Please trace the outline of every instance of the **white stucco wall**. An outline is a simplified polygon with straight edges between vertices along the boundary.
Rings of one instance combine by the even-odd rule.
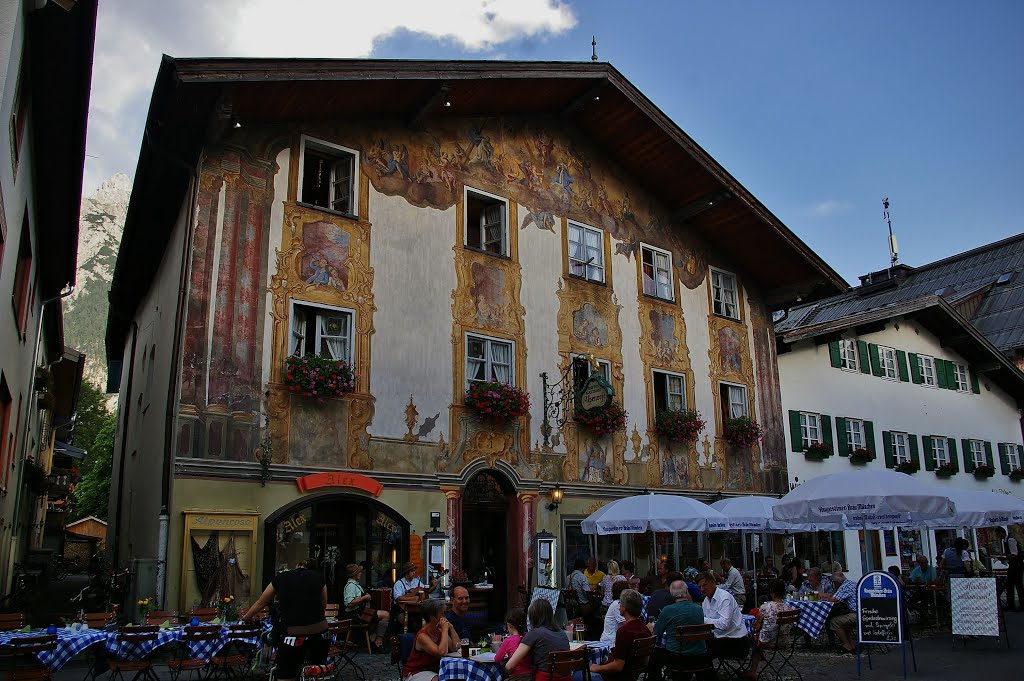
[[[848,458],[836,454],[820,462],[807,460],[803,452],[793,452],[789,420],[789,410],[826,414],[835,417],[860,418],[874,423],[876,459],[862,468],[880,469],[885,467],[882,431],[903,431],[917,435],[921,454],[921,470],[914,474],[917,479],[941,487],[1005,492],[1024,499],[1024,487],[1005,476],[1000,470],[996,442],[1021,443],[1020,415],[1013,400],[998,387],[980,375],[980,394],[966,393],[920,384],[885,379],[869,374],[831,367],[828,344],[816,346],[813,341],[804,341],[778,357],[785,423],[789,478],[792,486],[822,474],[855,470]],[[965,364],[969,364],[940,343],[935,336],[911,320],[897,318],[889,322],[884,330],[858,337],[862,341]],[[960,472],[947,479],[939,478],[924,466],[923,435],[956,438]],[[964,471],[961,439],[987,440],[992,443],[996,472],[994,477],[981,480]],[[859,542],[857,532],[846,532],[847,559],[844,564],[855,575],[860,575]],[[883,545],[883,566],[898,564],[899,557],[885,558]]]

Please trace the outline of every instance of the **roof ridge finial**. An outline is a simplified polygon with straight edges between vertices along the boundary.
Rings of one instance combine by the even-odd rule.
[[[594,62],[598,61],[598,57],[596,51],[596,36],[592,36],[592,53],[591,60]]]

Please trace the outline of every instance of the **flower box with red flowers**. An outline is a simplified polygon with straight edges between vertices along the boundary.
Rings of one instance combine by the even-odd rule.
[[[983,465],[976,466],[973,472],[974,477],[978,479],[991,478],[995,473],[995,467],[985,464]]]
[[[1024,478],[1024,469],[1018,467],[1011,470],[1008,476],[1011,480],[1019,482]]]
[[[894,466],[894,471],[910,474],[917,473],[920,469],[918,464],[912,461],[902,461]]]
[[[465,404],[476,411],[481,417],[500,422],[512,421],[528,413],[530,405],[529,394],[513,385],[494,381],[472,382],[465,393]]]
[[[697,410],[677,409],[668,409],[657,413],[655,420],[655,429],[659,435],[673,442],[691,442],[696,441],[700,434],[706,428],[706,423]]]
[[[621,405],[611,401],[607,406],[590,409],[577,409],[575,413],[575,420],[594,435],[603,436],[624,430],[628,414]]]
[[[866,464],[875,459],[875,454],[870,449],[864,448],[857,448],[850,452],[850,459],[852,464]]]
[[[287,358],[285,369],[285,384],[291,392],[303,397],[320,399],[341,397],[353,391],[356,383],[356,375],[352,364],[344,360],[336,360],[313,356],[302,357],[293,355]]]
[[[727,442],[737,447],[748,448],[757,443],[760,439],[762,435],[762,429],[758,423],[748,417],[744,416],[735,418],[726,419],[723,430],[723,436]]]
[[[805,456],[808,460],[814,460],[821,461],[832,455],[832,448],[828,443],[814,441],[808,444],[804,450]]]
[[[937,477],[942,478],[948,478],[957,473],[956,467],[951,463],[945,463],[937,466],[934,470]]]

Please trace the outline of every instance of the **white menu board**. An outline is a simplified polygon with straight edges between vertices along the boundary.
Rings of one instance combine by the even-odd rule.
[[[995,578],[952,578],[950,582],[950,589],[952,612],[952,631],[953,635],[999,636],[999,628],[996,583]]]

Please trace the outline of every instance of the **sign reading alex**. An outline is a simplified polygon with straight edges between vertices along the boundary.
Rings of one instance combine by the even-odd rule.
[[[324,472],[305,476],[297,479],[296,483],[300,492],[304,492],[325,487],[342,487],[359,489],[378,497],[384,487],[380,482],[372,478],[355,473],[337,472]]]
[[[614,388],[600,375],[594,374],[589,377],[578,394],[578,405],[581,410],[589,410],[607,407],[611,403],[614,392]]]

